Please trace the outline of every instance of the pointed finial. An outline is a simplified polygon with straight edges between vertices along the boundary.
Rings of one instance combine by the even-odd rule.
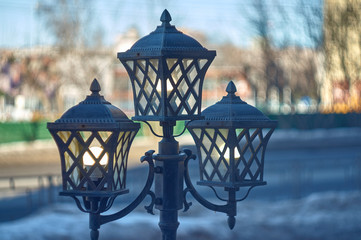
[[[229,95],[230,94],[234,95],[237,90],[235,84],[234,85],[233,81],[230,81],[227,86],[226,91]]]
[[[228,225],[231,230],[234,228],[236,220],[234,216],[229,216],[227,221]]]
[[[172,19],[170,14],[167,9],[165,9],[162,14],[160,18],[160,20],[163,24],[167,24],[167,26]]]
[[[92,93],[92,95],[99,95],[99,93],[101,90],[100,84],[99,83],[95,77],[91,84],[90,89],[90,90]]]

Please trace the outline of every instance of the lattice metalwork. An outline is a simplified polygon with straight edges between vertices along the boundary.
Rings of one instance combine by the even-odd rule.
[[[149,115],[151,116],[160,114],[162,109],[161,102],[161,86],[160,75],[158,72],[159,59],[149,59],[147,60],[143,60],[127,61],[126,64],[128,72],[131,77],[135,107],[135,115]]]
[[[201,180],[200,184],[220,186],[231,186],[235,187],[240,186],[254,185],[255,183],[263,181],[264,153],[269,139],[274,129],[252,128],[196,128],[188,128],[196,143],[199,152],[200,176]]]
[[[57,144],[60,152],[63,176],[63,188],[64,192],[72,192],[83,193],[95,191],[113,192],[124,190],[126,186],[126,178],[127,160],[130,146],[137,131],[122,131],[118,132],[110,131],[83,131],[72,130],[68,131],[55,131],[51,133]]]
[[[114,190],[118,190],[125,189],[126,187],[126,179],[127,161],[130,148],[132,142],[136,134],[136,132],[128,131],[126,132],[120,132],[118,137],[117,146],[117,150],[115,154],[115,160],[113,164],[114,177],[113,178]]]
[[[168,58],[163,62],[157,59],[128,60],[124,64],[130,76],[132,84],[135,108],[135,115],[134,119],[145,120],[169,120],[192,119],[200,113],[201,105],[201,95],[204,76],[209,65],[210,60],[206,59],[176,58]],[[151,116],[145,118],[137,116]]]
[[[167,97],[167,111],[169,115],[192,115],[197,114],[201,107],[201,87],[203,84],[203,80],[205,72],[202,70],[208,61],[207,59],[167,59],[167,64],[168,70],[170,74],[165,85],[166,89]]]

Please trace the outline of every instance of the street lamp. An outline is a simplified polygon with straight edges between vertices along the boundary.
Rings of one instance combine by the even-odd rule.
[[[59,150],[61,160],[62,180],[62,185],[63,189],[60,193],[60,195],[73,197],[81,211],[90,213],[92,221],[96,226],[99,222],[98,218],[99,214],[109,209],[117,196],[127,193],[126,184],[126,174],[128,153],[132,142],[140,127],[140,123],[135,123],[128,119],[122,111],[109,103],[99,93],[101,89],[98,81],[94,79],[90,88],[92,94],[86,97],[86,99],[70,109],[62,115],[62,117],[53,123],[48,123],[47,126],[57,145]],[[93,235],[96,235],[97,228],[95,226]]]
[[[140,161],[149,163],[148,177],[143,188],[135,200],[122,210],[109,215],[101,214],[110,209],[116,197],[128,192],[125,186],[127,160],[129,149],[140,124],[128,119],[122,111],[109,103],[99,94],[100,86],[95,79],[91,85],[92,94],[78,105],[70,109],[58,120],[53,123],[48,123],[48,128],[58,146],[62,164],[63,190],[60,194],[73,197],[79,209],[90,214],[91,239],[98,239],[100,225],[124,217],[140,204],[147,195],[151,196],[152,201],[146,208],[149,213],[153,213],[153,206],[160,211],[159,225],[162,232],[163,240],[175,240],[178,226],[178,213],[180,209],[188,210],[190,205],[185,198],[188,191],[204,206],[212,210],[226,213],[229,217],[228,222],[230,228],[234,228],[237,201],[244,200],[253,187],[266,184],[263,178],[264,155],[267,143],[276,125],[255,108],[247,104],[235,95],[236,89],[232,81],[227,88],[228,95],[219,102],[201,112],[202,88],[205,74],[217,52],[207,50],[196,40],[182,33],[170,24],[171,17],[166,9],[161,16],[161,24],[153,32],[137,41],[128,51],[118,53],[118,57],[128,72],[132,86],[134,99],[135,115],[132,119],[146,123],[154,134],[162,139],[158,144],[159,153],[155,154],[153,150],[147,151]],[[197,157],[189,150],[179,151],[179,144],[175,139],[174,128],[178,120],[188,120],[186,126],[193,137],[197,148],[200,170],[200,180],[197,184],[211,187],[219,199],[227,201],[226,205],[216,205],[203,198],[194,187],[188,174],[188,161]],[[162,134],[156,134],[148,121],[158,121],[162,127]],[[215,187],[223,187],[228,193],[228,199],[219,198]],[[249,187],[247,194],[241,199],[236,199],[236,193],[241,187]],[[154,180],[154,193],[151,189]]]
[[[170,24],[171,18],[169,13],[166,9],[162,14],[160,19],[162,23],[155,31],[137,41],[128,51],[124,52],[118,53],[118,58],[122,63],[128,72],[131,82],[133,90],[135,113],[133,120],[150,121],[170,121],[199,119],[201,110],[202,89],[204,77],[208,68],[216,55],[216,51],[210,51],[201,46],[199,42],[177,30],[175,27]]]
[[[228,95],[223,97],[221,101],[205,109],[202,113],[204,120],[198,120],[190,122],[187,127],[193,138],[196,144],[198,154],[200,175],[200,181],[196,184],[210,187],[216,192],[215,187],[223,187],[228,194],[228,199],[223,199],[216,195],[219,199],[227,202],[227,205],[219,206],[210,203],[201,197],[195,190],[187,173],[186,178],[188,189],[197,200],[210,209],[227,213],[229,217],[228,222],[230,228],[234,228],[236,211],[236,202],[244,200],[253,187],[267,184],[263,181],[264,159],[264,155],[268,141],[276,126],[276,121],[271,121],[257,109],[249,105],[245,102],[235,95],[236,88],[232,80],[228,85],[226,90]],[[245,197],[237,200],[236,193],[240,187],[250,187]],[[187,165],[188,161],[186,163],[186,169],[188,169]]]

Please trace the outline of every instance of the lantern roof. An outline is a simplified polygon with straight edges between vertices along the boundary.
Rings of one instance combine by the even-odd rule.
[[[211,122],[217,125],[238,125],[244,127],[276,127],[277,121],[271,120],[260,111],[256,108],[248,104],[239,97],[235,95],[237,90],[235,85],[232,80],[228,85],[226,89],[227,95],[222,98],[222,100],[204,110],[201,115],[204,116],[204,120],[192,122],[190,125],[199,125],[195,122],[201,122],[205,121],[208,125]]]
[[[106,123],[129,122],[133,122],[127,118],[124,112],[107,101],[105,100],[103,96],[99,94],[101,88],[97,80],[95,78],[90,86],[90,90],[92,94],[87,96],[85,100],[81,102],[77,105],[72,107],[63,114],[60,119],[56,120],[55,123],[78,123],[101,124]]]
[[[209,51],[201,45],[198,41],[176,29],[175,26],[171,25],[170,22],[172,20],[171,16],[167,10],[165,9],[162,14],[160,20],[163,23],[155,29],[155,30],[146,36],[138,40],[130,49],[125,52],[118,53],[118,57],[119,59],[164,56],[171,56],[175,54],[196,56],[201,55],[207,57],[216,55],[216,51]]]

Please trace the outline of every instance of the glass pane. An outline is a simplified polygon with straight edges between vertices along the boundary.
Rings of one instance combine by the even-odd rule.
[[[208,151],[209,150],[211,146],[212,142],[212,138],[209,138],[208,135],[204,134],[203,136],[202,143],[205,147]]]
[[[215,130],[211,128],[206,128],[205,130],[208,135],[213,139],[214,137]]]
[[[176,112],[180,103],[180,99],[178,98],[176,94],[173,94],[172,98],[170,99],[169,104],[174,112]]]
[[[153,87],[149,81],[145,81],[144,88],[145,92],[147,95],[149,97],[153,91]]]
[[[84,142],[88,142],[87,141],[92,134],[92,132],[90,131],[81,131],[80,134],[82,137]]]
[[[143,72],[145,71],[146,61],[144,60],[137,60],[137,64],[140,69],[144,71]]]
[[[177,61],[179,59],[168,59],[166,60],[168,68],[170,71],[171,69]]]
[[[64,152],[65,168],[67,172],[73,163],[74,162],[68,153],[69,152]]]
[[[82,146],[79,142],[77,138],[74,137],[68,147],[68,148],[73,154],[76,158],[78,157],[80,152],[82,148]]]
[[[169,96],[172,92],[174,89],[173,85],[175,85],[175,83],[169,79],[166,79],[166,86],[167,96]]]
[[[79,184],[81,179],[80,178],[80,172],[77,166],[70,172],[68,172],[71,167],[74,163],[74,161],[67,152],[64,152],[64,157],[66,170],[66,174],[68,174],[71,181],[72,181],[73,185],[69,183],[69,180],[67,180],[67,190],[73,190],[73,186],[74,184],[76,188]]]
[[[187,106],[189,110],[193,110],[192,109],[196,103],[196,100],[194,96],[192,95],[194,94],[189,94],[187,99],[186,102]]]
[[[147,105],[147,100],[144,95],[145,94],[142,94],[139,100],[140,108],[141,106],[142,111],[144,111]],[[144,115],[148,113],[148,112],[142,114],[144,114]]]
[[[229,161],[228,163],[227,161],[227,165],[224,159],[223,158],[219,160],[220,162],[218,168],[220,175],[221,173],[221,177],[224,181],[226,179],[224,179],[228,172]]]
[[[198,138],[199,140],[201,137],[202,129],[196,128],[192,129],[192,130],[194,133]]]
[[[98,132],[104,143],[106,143],[112,134],[112,132],[110,131],[100,131]]]
[[[210,178],[214,170],[214,168],[210,160],[208,160],[205,165],[204,169],[208,176],[206,176],[207,180],[211,180],[211,178]]]
[[[71,132],[69,131],[61,131],[57,132],[57,134],[61,139],[65,144],[68,140],[71,134]]]
[[[124,134],[124,138],[122,142],[123,145],[122,150],[123,150],[122,153],[124,157],[125,155],[128,151],[128,147],[129,141],[130,133],[129,131]]]
[[[197,94],[198,97],[199,93],[200,89],[199,90],[200,79],[196,79],[196,81],[193,88]]]
[[[140,93],[141,95],[140,90],[140,84],[136,81],[134,81],[135,91],[136,94]]]
[[[178,90],[181,95],[182,96],[186,95],[185,94],[189,88],[189,87],[185,80],[180,80],[180,82],[178,86]]]
[[[183,59],[182,61],[184,68],[185,69],[186,69],[192,64],[193,60],[194,59]]]
[[[125,172],[127,167],[127,163],[128,155],[131,143],[133,141],[135,134],[136,133],[132,131],[128,131],[126,132],[121,132],[118,139],[118,142],[116,160],[113,165],[114,171],[114,176],[115,190],[119,190],[120,189],[125,188]]]
[[[149,65],[148,68],[148,75],[149,79],[153,84],[154,86],[154,82],[155,84],[157,78],[157,74],[155,70],[150,66],[152,65]]]
[[[154,70],[158,71],[158,66],[159,60],[157,59],[150,59],[149,61],[151,65],[150,64],[150,69],[151,67],[154,68]]]
[[[102,147],[102,145],[97,138],[94,138],[91,144],[90,143],[90,147]]]
[[[187,73],[187,76],[190,81],[192,81],[196,78],[197,74],[197,70],[196,70],[195,66],[192,66]]]
[[[248,147],[246,151],[243,152],[243,156],[247,162],[251,160],[253,156],[253,151],[252,149],[251,151],[252,147]]]
[[[222,138],[220,139],[223,139],[224,142],[226,142],[228,137],[229,129],[218,129],[219,133]]]
[[[220,157],[221,152],[219,148],[217,147],[212,147],[214,148],[210,149],[211,153],[211,156],[214,162],[217,162]]]
[[[208,60],[206,59],[200,59],[199,61],[198,59],[199,68],[202,69],[204,67]]]
[[[180,65],[177,65],[174,70],[173,70],[171,75],[174,82],[176,82],[180,80],[182,75],[182,71]]]
[[[238,141],[240,141],[240,140],[244,135],[246,131],[244,130],[246,129],[241,128],[237,128],[236,131],[236,133]]]
[[[127,66],[128,65],[130,69],[134,70],[134,61],[126,61]]]
[[[143,82],[144,78],[144,74],[143,71],[138,68],[136,68],[136,76],[139,82]]]
[[[251,171],[250,180],[257,180],[258,175],[259,177],[259,173],[258,171],[259,167],[257,163],[254,161],[250,167],[250,173]]]

